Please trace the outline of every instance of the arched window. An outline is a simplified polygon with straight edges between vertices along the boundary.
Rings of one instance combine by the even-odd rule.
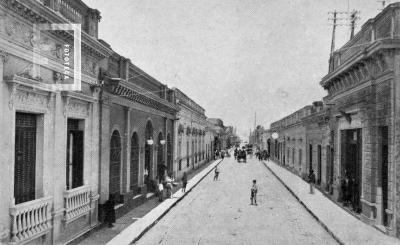
[[[172,140],[170,135],[168,132],[167,137],[167,166],[168,170],[172,172],[173,170],[173,165],[172,160],[173,162],[172,155]]]
[[[164,141],[163,136],[161,132],[158,134],[157,145],[157,161],[158,177],[160,181],[164,176],[165,172],[164,152],[164,146],[161,142],[163,139]]]
[[[190,160],[189,149],[189,139],[187,139],[186,153],[187,161],[187,166],[188,168],[190,164],[189,160],[190,162],[189,158]]]
[[[145,159],[144,178],[145,184],[146,184],[149,191],[153,187],[151,181],[150,181],[153,176],[152,170],[153,168],[153,145],[148,143],[148,140],[153,140],[153,128],[152,124],[149,120],[146,125],[145,132]]]
[[[109,180],[109,193],[114,195],[116,198],[120,193],[120,183],[121,179],[120,175],[121,165],[121,138],[119,133],[116,129],[112,134],[110,145],[110,159]]]
[[[137,190],[138,185],[139,165],[139,143],[138,136],[136,132],[134,132],[131,138],[131,148],[130,155],[131,153],[130,166],[130,189],[133,190]]]

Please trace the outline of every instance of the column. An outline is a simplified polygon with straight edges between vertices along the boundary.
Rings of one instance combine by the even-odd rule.
[[[125,140],[124,144],[125,152],[125,160],[123,163],[123,189],[123,193],[128,193],[130,190],[130,160],[131,162],[130,156],[130,152],[131,134],[130,125],[131,117],[130,119],[131,110],[128,106],[124,108],[125,118]]]
[[[0,139],[0,146],[2,150],[0,153],[0,162],[5,164],[2,164],[3,168],[0,172],[0,182],[2,186],[9,186],[9,188],[1,188],[0,193],[1,198],[0,203],[1,207],[8,207],[6,208],[0,208],[0,243],[4,242],[4,243],[8,242],[10,222],[9,213],[10,201],[14,198],[13,189],[13,173],[12,168],[14,165],[14,161],[12,156],[12,152],[13,146],[8,142],[13,133],[12,130],[4,130]],[[8,88],[7,84],[3,81],[4,73],[4,65],[6,62],[8,57],[6,53],[0,50],[0,115],[0,127],[4,129],[5,128],[16,127],[11,124],[12,112],[8,106],[9,95]],[[8,117],[10,121],[6,121]]]

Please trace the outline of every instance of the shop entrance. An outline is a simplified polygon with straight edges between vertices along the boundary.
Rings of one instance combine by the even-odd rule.
[[[343,177],[342,188],[342,194],[344,203],[350,205],[356,213],[360,213],[361,211],[360,199],[361,193],[361,184],[362,176],[361,172],[362,168],[362,138],[361,129],[353,129],[349,130],[341,130],[341,174]]]

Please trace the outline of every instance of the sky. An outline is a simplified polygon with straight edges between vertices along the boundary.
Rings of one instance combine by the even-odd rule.
[[[170,87],[177,87],[205,109],[207,116],[221,118],[225,125],[235,126],[239,135],[244,138],[256,124],[268,129],[270,124],[317,100],[321,100],[326,94],[319,84],[321,78],[327,74],[332,32],[332,27],[328,12],[335,10],[344,11],[355,9],[361,11],[356,31],[369,19],[377,15],[382,7],[378,0],[143,0],[83,0],[89,7],[98,9],[101,13],[102,18],[99,25],[99,37],[111,45],[113,49],[150,75]],[[337,26],[336,49],[348,41],[350,35],[349,26]],[[344,20],[339,21],[343,24],[349,24]]]

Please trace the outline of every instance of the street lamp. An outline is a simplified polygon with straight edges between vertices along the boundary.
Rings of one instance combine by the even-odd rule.
[[[163,145],[165,145],[166,141],[163,139],[164,140],[160,140],[160,144]]]
[[[271,133],[273,134],[271,135],[274,140],[278,139],[279,136],[277,132],[273,132],[275,133]]]
[[[148,145],[153,145],[154,142],[151,136],[146,142]]]

